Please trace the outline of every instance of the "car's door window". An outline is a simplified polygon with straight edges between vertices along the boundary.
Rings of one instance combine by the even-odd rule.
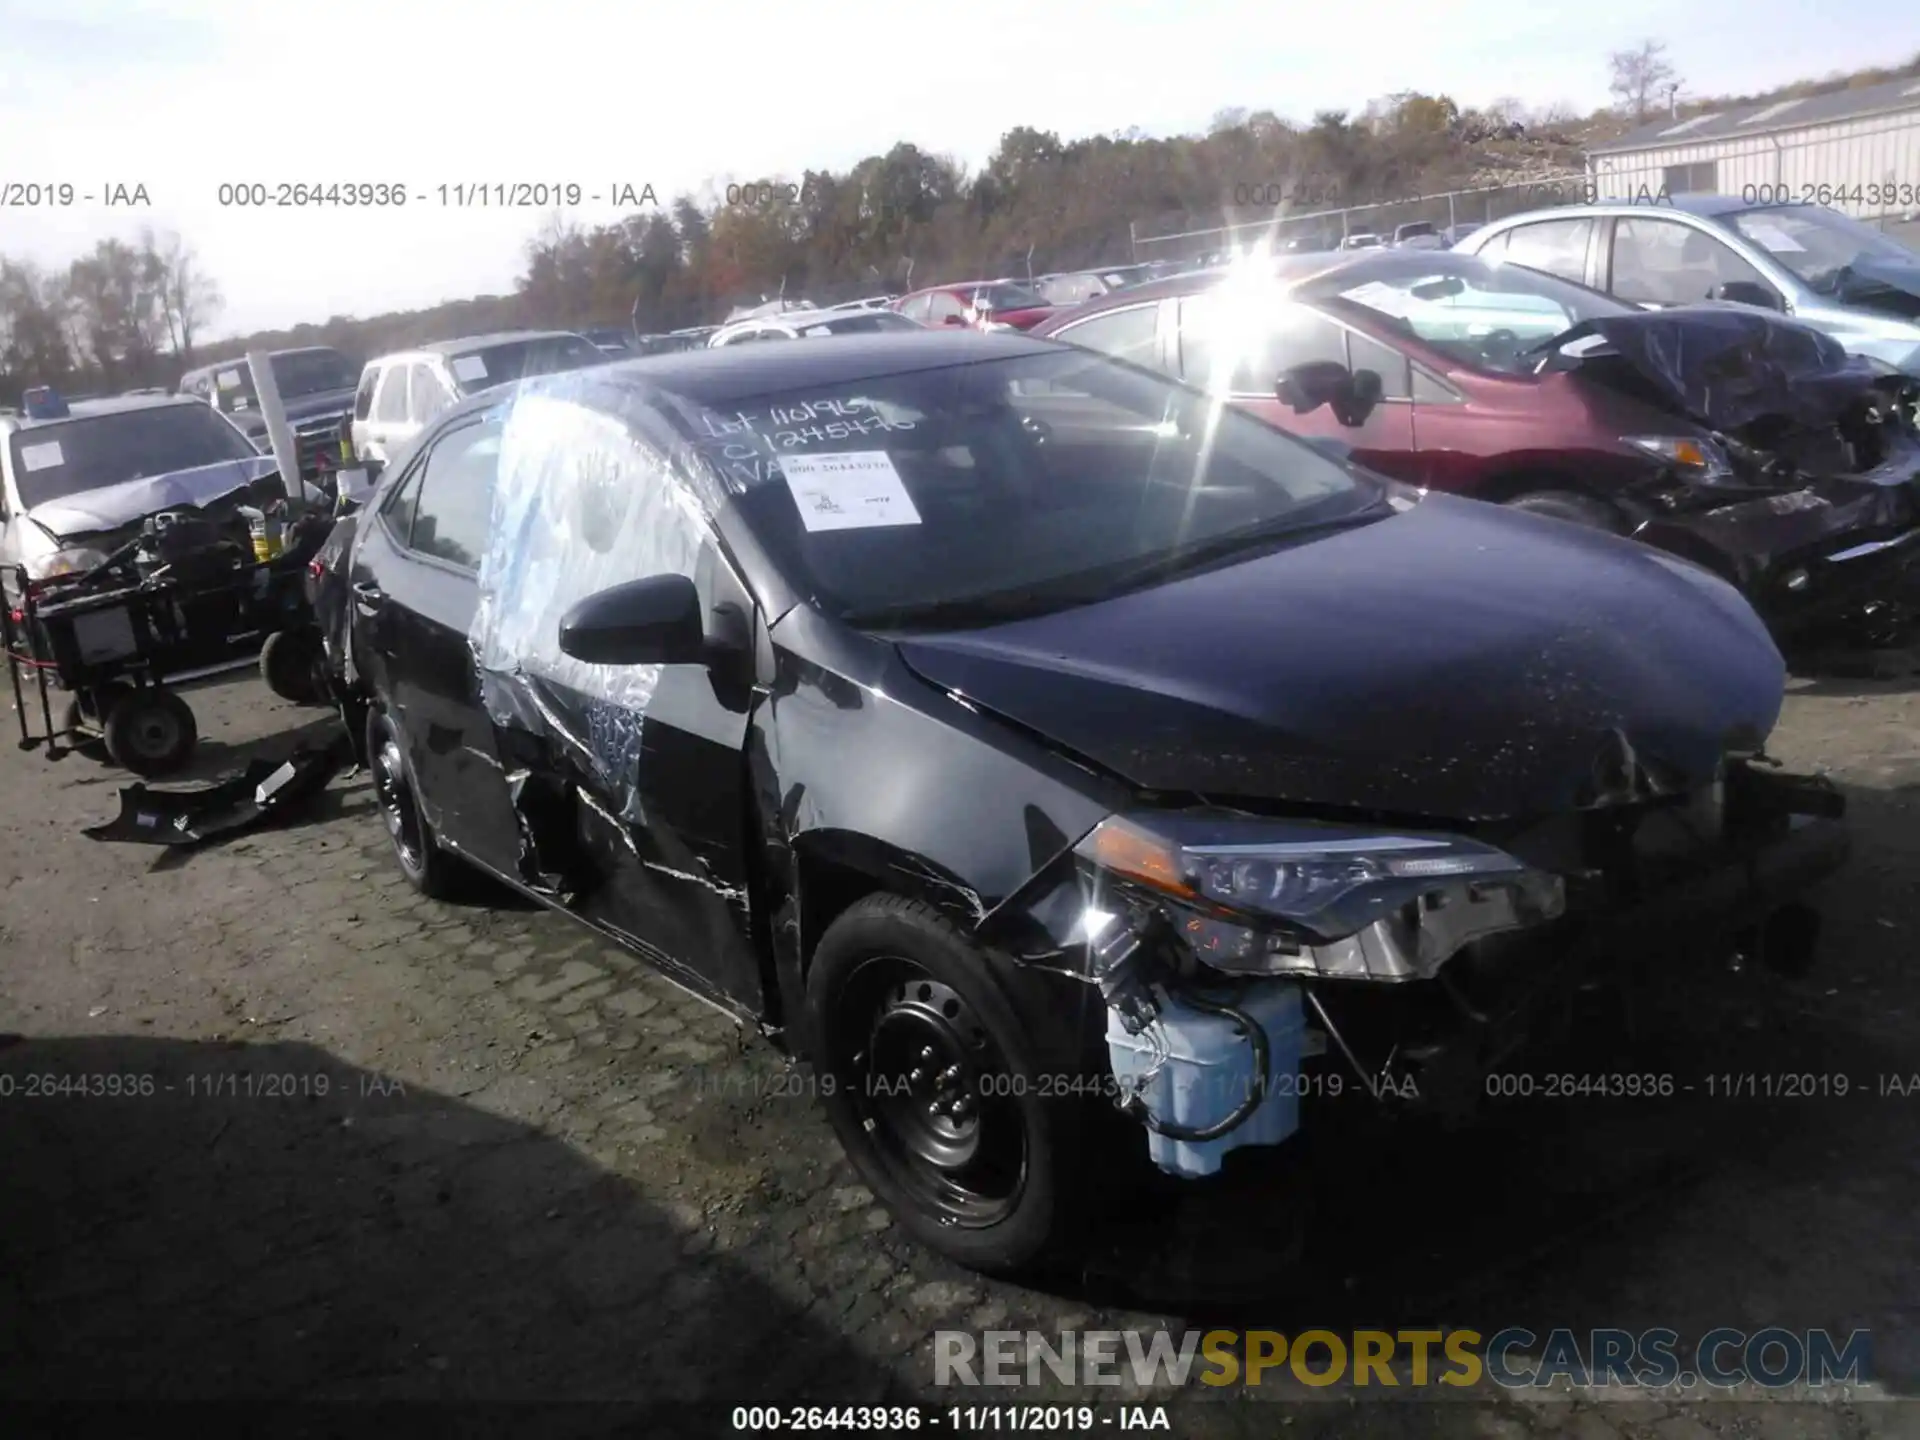
[[[381,368],[377,366],[368,366],[361,378],[355,395],[353,415],[356,420],[365,421],[370,417],[373,406],[374,394],[382,373]]]
[[[413,516],[424,465],[417,462],[400,480],[381,503],[379,512],[394,541],[404,548],[409,544]]]
[[[1280,375],[1292,367],[1315,362],[1349,363],[1345,329],[1326,316],[1306,306],[1287,302],[1277,305],[1263,322],[1248,322],[1245,302],[1205,295],[1181,301],[1179,330],[1182,371],[1189,384],[1233,394],[1271,394]]]
[[[407,418],[407,383],[409,366],[393,365],[384,370],[373,405],[373,420],[383,424],[404,424]]]
[[[930,317],[933,299],[932,295],[921,295],[903,301],[899,308],[899,312],[911,319],[925,323]]]
[[[1103,313],[1057,331],[1055,338],[1104,353],[1122,360],[1156,369],[1162,368],[1157,347],[1158,304],[1149,303]]]
[[[499,424],[462,425],[436,441],[424,459],[408,544],[414,552],[468,569],[477,569],[485,549],[490,525],[500,446]]]
[[[1634,217],[1620,220],[1615,227],[1610,289],[1620,299],[1636,304],[1681,305],[1705,302],[1718,286],[1738,280],[1772,289],[1758,271],[1720,240],[1687,224],[1665,219]]]
[[[1501,260],[1553,275],[1577,283],[1584,283],[1589,241],[1595,222],[1589,217],[1545,221],[1519,226],[1506,233],[1508,238]]]
[[[413,420],[423,423],[432,419],[451,404],[453,399],[429,366],[421,364],[411,367],[411,378],[409,384],[410,407]]]
[[[1347,335],[1351,368],[1355,373],[1368,369],[1379,375],[1382,383],[1382,399],[1407,400],[1412,398],[1410,362],[1403,353],[1356,331],[1350,331]]]
[[[946,324],[950,319],[966,319],[966,307],[958,297],[946,292],[938,292],[929,298],[928,322],[932,324]]]

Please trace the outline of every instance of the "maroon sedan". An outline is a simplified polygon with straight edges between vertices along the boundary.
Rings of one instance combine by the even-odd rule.
[[[1115,293],[1052,317],[1032,333],[1081,345],[1184,379],[1301,436],[1339,445],[1367,468],[1409,482],[1630,534],[1705,564],[1739,586],[1778,625],[1828,614],[1889,590],[1920,543],[1920,442],[1882,387],[1896,383],[1794,323],[1732,306],[1647,313],[1553,276],[1446,252],[1385,250],[1351,255],[1300,255],[1179,277]]]
[[[1023,286],[1005,280],[960,282],[915,291],[895,301],[892,308],[923,324],[934,326],[963,326],[981,328],[1000,323],[1025,332],[1056,315],[1057,309],[1037,294]]]

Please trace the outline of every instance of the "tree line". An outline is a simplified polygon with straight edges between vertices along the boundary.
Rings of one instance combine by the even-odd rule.
[[[801,178],[761,177],[702,196],[683,194],[612,223],[589,227],[557,214],[528,244],[514,291],[366,318],[343,316],[205,345],[201,339],[223,305],[218,288],[179,236],[146,234],[135,243],[107,239],[59,273],[0,256],[0,404],[35,382],[91,392],[174,384],[183,369],[261,348],[330,344],[357,360],[412,344],[501,329],[633,324],[648,332],[719,321],[730,306],[783,294],[824,304],[956,278],[1011,276],[1174,256],[1175,246],[1137,247],[1137,239],[1448,191],[1581,169],[1586,147],[1659,113],[1735,102],[1690,99],[1657,40],[1608,56],[1615,107],[1581,118],[1564,105],[1535,110],[1513,100],[1464,109],[1447,96],[1407,92],[1380,98],[1357,113],[1328,110],[1296,124],[1269,110],[1222,110],[1203,134],[1153,137],[1136,130],[1071,139],[1025,125],[1009,130],[978,172],[904,141],[841,172],[808,169]],[[1919,55],[1905,65],[1798,83],[1774,93],[1798,95],[1920,74]],[[1412,202],[1382,219],[1446,218],[1428,202]],[[1185,249],[1217,248],[1218,239],[1194,238]],[[1257,192],[1260,205],[1233,203]]]

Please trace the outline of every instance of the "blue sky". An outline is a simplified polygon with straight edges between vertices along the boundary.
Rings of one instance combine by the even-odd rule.
[[[1920,49],[1920,5],[1911,0],[1857,0],[1843,12],[1805,0],[1615,0],[1604,7],[1539,0],[1374,0],[1353,8],[1229,0],[1031,4],[978,0],[966,5],[848,0],[810,10],[759,0],[644,6],[625,0],[328,0],[0,0],[0,180],[145,184],[152,210],[0,210],[0,252],[59,265],[107,235],[132,236],[143,222],[183,232],[227,294],[217,333],[408,307],[510,287],[541,213],[410,205],[399,211],[248,211],[218,205],[222,181],[400,182],[417,193],[447,182],[578,181],[590,191],[651,184],[662,197],[707,183],[851,162],[903,138],[977,166],[1008,127],[1027,123],[1071,135],[1139,127],[1153,134],[1199,129],[1223,107],[1268,108],[1298,119],[1405,88],[1448,93],[1464,105],[1508,95],[1587,108],[1606,102],[1607,52],[1656,36],[1695,93],[1746,92],[1829,71],[1902,61]],[[577,212],[586,224],[616,218],[605,204]]]

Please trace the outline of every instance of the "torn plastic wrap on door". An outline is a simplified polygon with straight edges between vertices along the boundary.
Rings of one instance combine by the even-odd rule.
[[[625,825],[643,824],[638,783],[641,731],[661,667],[593,665],[563,654],[558,643],[561,619],[575,603],[610,586],[664,572],[692,573],[702,528],[697,489],[664,473],[678,444],[664,419],[631,390],[604,388],[586,404],[587,377],[560,377],[518,397],[504,424],[489,546],[479,566],[479,600],[470,634],[481,690],[521,829],[521,878],[543,891],[564,893],[579,888],[576,786],[586,786],[595,808],[609,810]]]

